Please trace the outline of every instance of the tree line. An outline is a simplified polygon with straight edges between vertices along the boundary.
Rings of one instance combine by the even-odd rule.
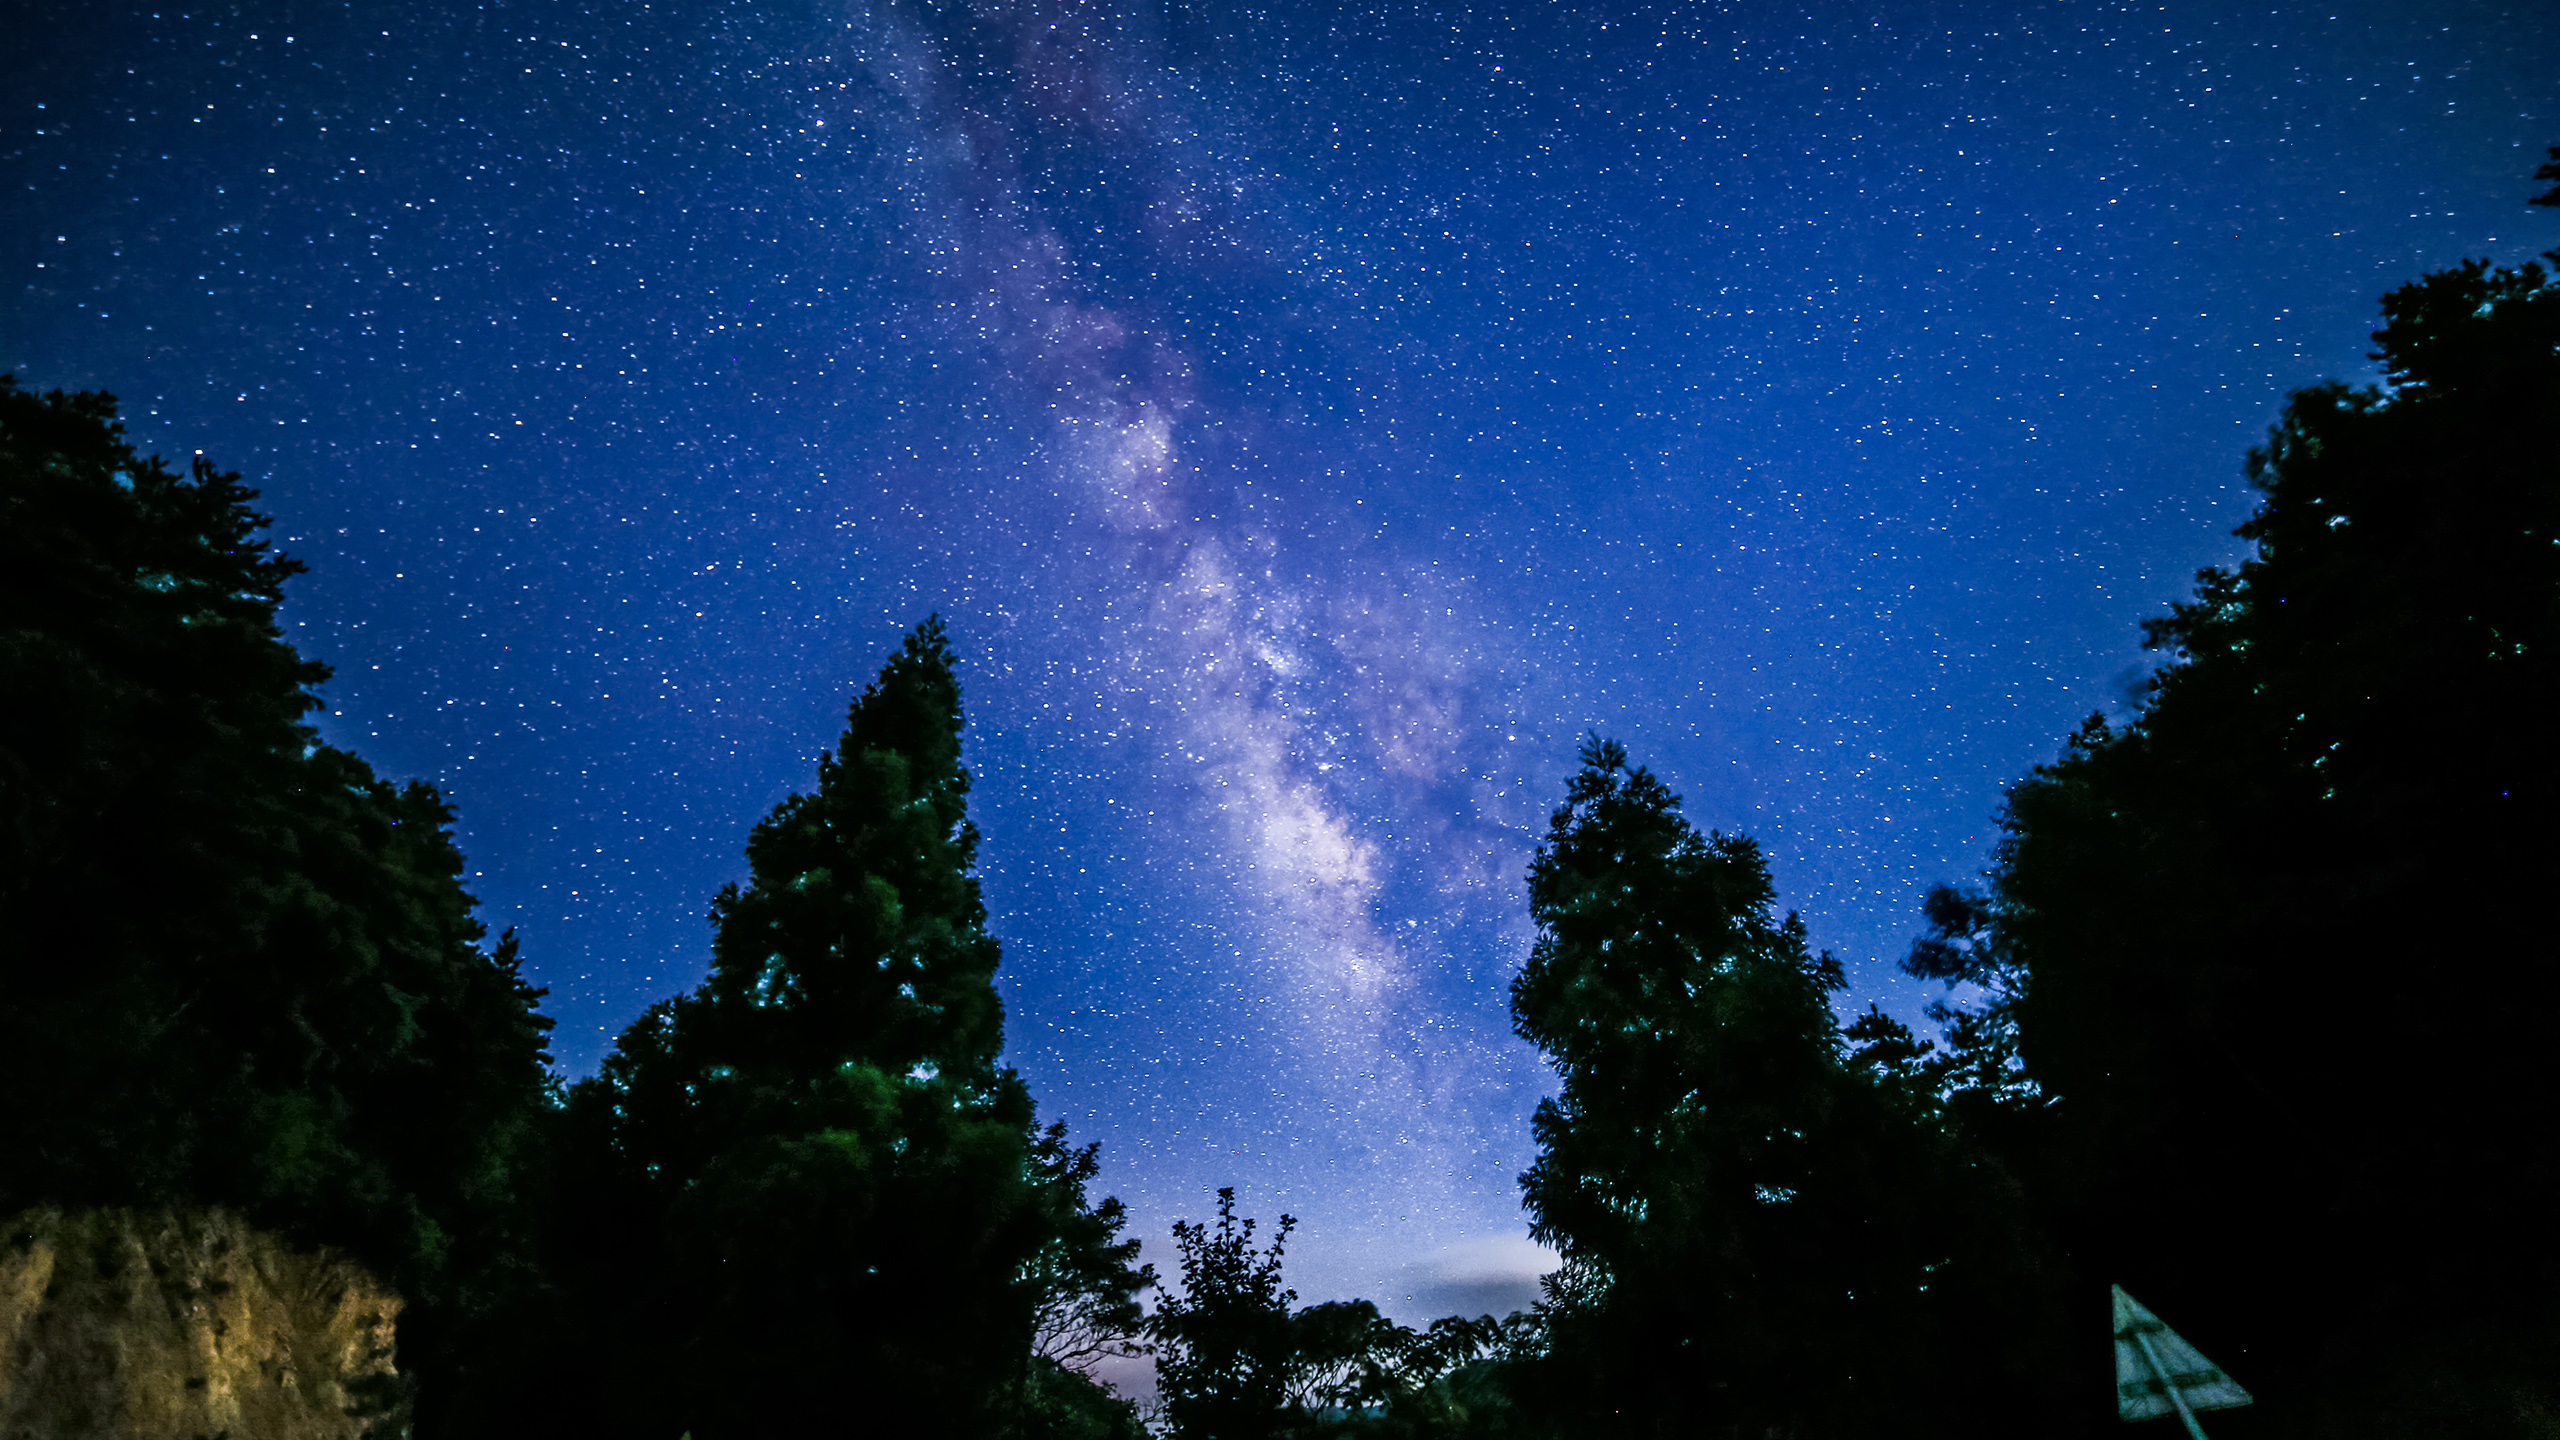
[[[2467,262],[2384,297],[2379,386],[2298,390],[2247,468],[2259,494],[2247,555],[2145,628],[2162,661],[2129,719],[2092,717],[2008,794],[1994,866],[1975,884],[1934,888],[1904,969],[1950,987],[1931,1039],[1875,1009],[1841,1020],[1842,970],[1778,904],[1767,858],[1748,837],[1695,829],[1667,785],[1611,740],[1590,739],[1526,879],[1537,943],[1510,985],[1514,1025],[1556,1068],[1522,1189],[1531,1234],[1562,1257],[1532,1310],[1403,1327],[1363,1300],[1298,1306],[1282,1270],[1292,1220],[1239,1218],[1234,1192],[1174,1232],[1178,1277],[1142,1265],[1120,1202],[1090,1193],[1099,1165],[1004,1067],[952,648],[938,620],[915,628],[856,698],[813,780],[751,829],[748,879],[713,898],[710,975],[631,1024],[593,1078],[562,1084],[514,941],[474,921],[445,802],[321,741],[308,720],[327,672],[284,641],[275,614],[290,575],[236,474],[136,454],[104,394],[35,394],[0,376],[0,937],[0,1217],[37,1205],[211,1204],[364,1257],[409,1297],[399,1344],[412,1392],[379,1428],[442,1435],[1175,1437],[1820,1437],[2103,1432],[2116,1422],[2104,1299],[2125,1284],[2250,1387],[2259,1403],[2213,1417],[2228,1436],[2560,1433],[2560,1271],[2545,1231],[2560,1177],[2560,1074],[2552,1064],[2560,665],[2560,289],[2540,267]],[[1093,1373],[1151,1355],[1158,1387],[1145,1413]]]
[[[959,691],[941,625],[921,625],[858,697],[810,792],[781,803],[748,836],[749,880],[716,896],[711,975],[631,1024],[593,1078],[561,1086],[512,933],[490,944],[465,890],[448,807],[429,785],[390,786],[308,723],[327,669],[294,653],[275,618],[294,561],[273,553],[241,480],[198,456],[184,473],[132,450],[105,394],[33,394],[0,376],[0,567],[9,577],[0,710],[0,936],[0,1216],[40,1205],[221,1205],[300,1240],[353,1251],[404,1293],[400,1356],[415,1392],[376,1427],[435,1435],[586,1434],[757,1436],[862,1422],[916,1435],[1136,1435],[1135,1410],[1085,1373],[1142,1327],[1137,1294],[1151,1283],[1117,1201],[1088,1197],[1099,1157],[1038,1120],[1022,1081],[998,1064],[1003,1024],[966,810]]]

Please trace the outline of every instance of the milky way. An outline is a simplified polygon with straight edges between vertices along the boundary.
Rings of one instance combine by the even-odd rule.
[[[1529,946],[1521,875],[1586,732],[1614,734],[1683,793],[1693,821],[1762,840],[1783,895],[1853,976],[1842,1006],[1917,1014],[1929,995],[1893,972],[1924,886],[1985,865],[2001,791],[2092,709],[2121,713],[2145,669],[2136,623],[2234,551],[2242,457],[2292,386],[2369,375],[2364,330],[2383,289],[2469,254],[2518,262],[2560,238],[2522,199],[2559,126],[2560,20],[2541,5],[1676,7],[1116,7],[1034,4],[64,6],[17,27],[0,127],[10,205],[0,360],[32,385],[114,389],[141,444],[243,469],[310,572],[291,589],[297,644],[337,666],[323,732],[452,798],[488,919],[518,928],[575,1073],[643,1006],[702,973],[706,908],[754,818],[808,777],[848,698],[917,619],[944,613],[963,656],[985,887],[1004,954],[1011,1059],[1156,1236],[1233,1183],[1248,1214],[1301,1216],[1290,1275],[1308,1299],[1366,1293],[1407,1319],[1522,1304],[1539,1265],[1516,1204],[1543,1067],[1508,1029],[1503,986]]]

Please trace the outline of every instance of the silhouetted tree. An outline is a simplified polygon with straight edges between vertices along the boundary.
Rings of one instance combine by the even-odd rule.
[[[1172,1432],[1186,1440],[1258,1440],[1280,1434],[1292,1417],[1287,1407],[1294,1363],[1290,1304],[1297,1296],[1281,1282],[1284,1243],[1296,1220],[1282,1215],[1266,1252],[1254,1250],[1255,1220],[1235,1221],[1233,1188],[1221,1188],[1216,1226],[1177,1220],[1173,1228],[1183,1282],[1182,1293],[1162,1296],[1148,1329],[1157,1346],[1158,1399]]]
[[[2544,1231],[2560,1173],[2560,1083],[2544,1056],[2556,1001],[2546,897],[2560,892],[2560,768],[2547,732],[2560,681],[2560,297],[2536,265],[2506,271],[2475,260],[2393,291],[2376,335],[2384,385],[2299,390],[2247,469],[2263,500],[2240,533],[2254,551],[2237,569],[2202,571],[2193,599],[2147,625],[2148,642],[2172,654],[2129,724],[2089,719],[2060,757],[2013,790],[1991,889],[1936,924],[1914,968],[1973,979],[1942,963],[1950,936],[1972,936],[2001,969],[2018,1052],[2050,1106],[2048,1147],[2022,1165],[2067,1216],[2093,1327],[2106,1281],[2133,1287],[2260,1394],[2262,1407],[2241,1425],[2513,1433],[2560,1400],[2544,1361],[2560,1284]]]
[[[361,1255],[406,1293],[402,1363],[426,1377],[427,1412],[470,1383],[471,1337],[528,1286],[531,1262],[520,1201],[547,1101],[546,1030],[509,938],[483,952],[444,803],[428,785],[388,786],[357,757],[323,744],[304,720],[328,668],[297,656],[275,624],[284,581],[303,567],[269,550],[252,491],[199,456],[184,476],[131,450],[107,394],[33,395],[0,376],[0,694],[0,1028],[0,1215],[29,1204],[210,1204]]]
[[[1941,884],[1927,891],[1922,910],[1930,928],[1912,946],[1900,968],[1917,978],[1973,987],[1980,1002],[1965,1007],[1934,1001],[1926,1013],[1944,1028],[1945,1051],[1927,1043],[1907,1064],[1898,1060],[1908,1031],[1872,1011],[1844,1032],[1852,1041],[1871,1042],[1867,1054],[1896,1057],[1894,1067],[1939,1096],[1949,1114],[1971,1137],[2016,1167],[2039,1162],[2052,1139],[2051,1100],[2034,1082],[2019,1051],[2016,1009],[2022,977],[1996,920],[1996,904],[1986,893]]]
[[[1177,1221],[1174,1228],[1184,1281],[1181,1294],[1165,1296],[1148,1326],[1158,1345],[1159,1406],[1167,1432],[1184,1440],[1224,1440],[1237,1436],[1285,1437],[1289,1440],[1420,1440],[1424,1437],[1502,1434],[1510,1396],[1488,1363],[1506,1350],[1519,1348],[1523,1321],[1444,1317],[1418,1332],[1392,1322],[1369,1300],[1327,1301],[1292,1312],[1295,1292],[1283,1286],[1284,1240],[1296,1222],[1284,1215],[1267,1251],[1254,1250],[1254,1220],[1235,1220],[1233,1189],[1221,1189],[1217,1225]]]
[[[1548,1338],[1542,1314],[1516,1311],[1498,1322],[1488,1315],[1470,1319],[1453,1316],[1435,1320],[1406,1346],[1390,1379],[1382,1412],[1347,1429],[1349,1434],[1386,1440],[1509,1440],[1552,1433],[1543,1417],[1524,1411],[1519,1402],[1520,1374],[1545,1356]]]
[[[1100,1366],[1112,1360],[1135,1360],[1149,1353],[1143,1341],[1146,1319],[1136,1295],[1155,1284],[1154,1267],[1137,1263],[1141,1241],[1121,1238],[1127,1212],[1116,1196],[1092,1203],[1087,1189],[1099,1169],[1099,1144],[1070,1148],[1062,1122],[1039,1133],[1032,1155],[1036,1202],[1042,1207],[1041,1244],[1021,1273],[1033,1299],[1032,1354],[1012,1432],[1021,1436],[1140,1440],[1144,1432],[1135,1403],[1117,1396],[1096,1376]]]
[[[1291,1317],[1291,1362],[1287,1401],[1292,1437],[1359,1437],[1363,1440],[1419,1440],[1423,1437],[1498,1434],[1511,1416],[1506,1392],[1487,1374],[1468,1374],[1497,1358],[1518,1330],[1490,1317],[1442,1317],[1418,1332],[1389,1320],[1369,1301],[1355,1299],[1309,1306]]]
[[[1399,1385],[1401,1363],[1418,1336],[1383,1316],[1372,1301],[1329,1301],[1298,1310],[1289,1317],[1289,1353],[1282,1403],[1301,1433],[1338,1416],[1364,1415],[1383,1409]]]
[[[1091,1160],[1034,1133],[1031,1100],[1013,1072],[997,1068],[1003,1013],[991,981],[998,957],[973,872],[978,835],[966,815],[959,687],[939,620],[920,626],[851,707],[842,741],[819,760],[816,790],[785,799],[749,836],[749,882],[717,897],[713,973],[694,993],[657,1005],[625,1032],[597,1078],[572,1092],[571,1145],[598,1160],[563,1197],[587,1342],[629,1427],[690,1429],[701,1440],[778,1434],[837,1424],[852,1403],[873,1423],[912,1436],[998,1434],[1035,1381],[1045,1404],[1084,1378],[1054,1365],[1031,1369],[1038,1316],[1058,1300],[1107,1325],[1139,1286],[1114,1208],[1080,1211]]]
[[[1003,1434],[1031,1440],[1148,1440],[1149,1433],[1136,1402],[1120,1396],[1093,1376],[1043,1356],[1033,1356],[1018,1394],[1008,1403]]]
[[[2034,1385],[2042,1274],[2013,1189],[1939,1111],[1921,1043],[1877,1015],[1853,1064],[1827,999],[1844,981],[1831,958],[1812,954],[1798,919],[1774,920],[1768,868],[1747,838],[1698,835],[1678,813],[1678,799],[1613,742],[1594,740],[1529,874],[1538,942],[1511,992],[1516,1027],[1556,1065],[1562,1089],[1536,1112],[1537,1162],[1522,1179],[1533,1234],[1564,1257],[1545,1307],[1547,1354],[1522,1370],[1523,1397],[1569,1433],[1838,1435],[2033,1428],[2044,1412]]]
[[[1086,1375],[1108,1359],[1137,1359],[1148,1353],[1142,1339],[1146,1322],[1136,1295],[1155,1284],[1154,1268],[1137,1263],[1141,1241],[1119,1238],[1126,1223],[1126,1209],[1115,1196],[1092,1204],[1087,1188],[1099,1169],[1099,1143],[1070,1148],[1062,1122],[1040,1133],[1032,1155],[1045,1212],[1043,1243],[1023,1272],[1035,1296],[1033,1355]]]

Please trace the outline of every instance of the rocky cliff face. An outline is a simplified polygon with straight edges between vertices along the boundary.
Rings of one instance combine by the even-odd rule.
[[[358,1264],[334,1252],[297,1250],[219,1210],[37,1210],[0,1222],[0,1440],[378,1440],[406,1432],[392,1350],[400,1299]]]

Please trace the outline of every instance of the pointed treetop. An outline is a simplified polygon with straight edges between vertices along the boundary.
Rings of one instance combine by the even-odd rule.
[[[991,982],[999,957],[973,870],[978,837],[965,812],[969,778],[961,759],[962,699],[944,626],[937,616],[916,627],[850,707],[842,738],[819,759],[816,789],[783,800],[749,835],[747,884],[726,889],[715,902],[714,970],[705,996],[726,1019],[716,1062],[740,1070],[828,1074],[851,1060],[904,1076],[944,1075],[973,1084],[992,1083],[1002,1040],[1002,1007]]]

